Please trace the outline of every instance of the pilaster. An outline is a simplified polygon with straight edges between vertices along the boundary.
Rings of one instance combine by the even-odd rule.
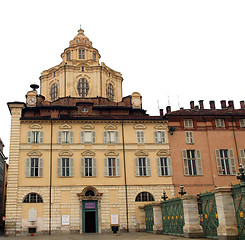
[[[161,234],[163,229],[162,226],[162,216],[161,207],[161,203],[155,203],[151,204],[153,205],[153,213],[154,221],[153,232],[157,234]]]

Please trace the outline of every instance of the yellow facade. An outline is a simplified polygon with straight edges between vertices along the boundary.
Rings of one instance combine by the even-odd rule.
[[[145,201],[160,201],[164,190],[168,196],[173,196],[172,176],[169,164],[167,173],[159,175],[159,158],[171,163],[169,147],[167,122],[160,117],[148,117],[141,108],[141,97],[139,93],[133,93],[130,101],[122,100],[122,75],[103,65],[99,65],[99,54],[97,50],[92,48],[92,43],[84,36],[83,31],[79,30],[79,34],[70,43],[70,47],[61,55],[63,60],[59,66],[43,72],[40,79],[41,83],[41,94],[47,99],[42,103],[36,103],[28,102],[29,95],[27,93],[27,103],[8,103],[12,117],[11,132],[8,186],[6,216],[6,234],[25,234],[33,230],[44,233],[53,232],[78,232],[82,233],[90,231],[99,232],[110,231],[112,225],[118,225],[120,230],[141,230],[143,225],[139,206],[145,205]],[[55,113],[64,111],[61,105],[57,105],[60,99],[69,95],[77,101],[76,80],[81,76],[85,76],[89,83],[89,90],[86,99],[101,97],[101,101],[107,98],[108,82],[113,82],[114,92],[114,98],[110,106],[102,106],[101,115],[93,115],[100,107],[96,106],[86,115],[65,119]],[[87,59],[83,60],[78,59],[78,53],[80,46],[76,46],[80,40],[86,41]],[[57,100],[50,104],[50,86],[55,80],[59,84]],[[130,111],[142,116],[117,115],[120,117],[112,117],[119,111]],[[73,106],[67,106],[68,112],[77,111],[75,115],[80,113],[75,102]],[[113,112],[103,118],[103,108],[111,111],[113,105]],[[88,219],[93,219],[95,225],[93,229],[87,226]],[[67,51],[71,52],[71,57],[64,69]],[[64,70],[67,74],[66,78],[67,82],[65,95],[63,86],[64,80]],[[160,134],[160,142],[156,142],[156,134]],[[115,106],[114,102],[120,102],[122,107]],[[94,51],[97,59],[92,60]],[[83,73],[80,67],[86,66]],[[59,117],[51,117],[55,114]],[[40,116],[34,115],[38,112]],[[128,108],[125,104],[130,104]]]

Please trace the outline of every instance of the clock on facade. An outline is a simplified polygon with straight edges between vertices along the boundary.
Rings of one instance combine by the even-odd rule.
[[[141,103],[140,99],[136,98],[133,100],[133,105],[136,107],[140,107]]]
[[[27,99],[27,104],[31,106],[35,105],[36,103],[36,96],[28,96]]]

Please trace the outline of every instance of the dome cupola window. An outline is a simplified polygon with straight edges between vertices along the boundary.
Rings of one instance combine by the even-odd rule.
[[[79,49],[79,59],[85,59],[85,49]]]
[[[53,101],[57,99],[58,95],[58,87],[56,83],[54,83],[51,85],[50,92],[50,97],[51,101]]]
[[[96,52],[93,52],[93,61],[96,61]]]
[[[114,89],[112,84],[110,82],[108,85],[108,96],[109,100],[113,101],[114,99]]]
[[[77,89],[79,96],[85,98],[88,94],[89,90],[89,86],[88,82],[86,78],[82,78],[80,79],[79,80],[77,85]]]
[[[71,59],[71,52],[69,50],[66,54],[67,61],[70,61]]]

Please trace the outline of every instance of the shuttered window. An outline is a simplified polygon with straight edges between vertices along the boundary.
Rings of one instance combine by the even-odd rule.
[[[215,119],[216,128],[217,127],[225,127],[225,123],[224,119]]]
[[[219,175],[236,175],[236,169],[234,155],[233,150],[229,149],[216,149],[215,151],[216,159],[218,174]]]
[[[27,158],[26,161],[26,169],[25,174],[26,172],[26,177],[42,177],[43,175],[43,159],[41,158]]]
[[[43,132],[41,131],[28,131],[27,138],[27,143],[43,143]]]
[[[104,133],[104,143],[118,143],[119,141],[118,132],[116,131],[107,131],[105,132]]]
[[[241,149],[240,152],[241,162],[244,167],[245,167],[245,149]]]
[[[202,163],[200,150],[182,150],[183,163],[184,167],[184,175],[203,175],[203,172]]]
[[[155,143],[165,143],[165,132],[163,131],[155,131],[154,134]]]
[[[93,177],[97,175],[96,163],[96,159],[94,158],[82,158],[81,161],[81,175],[84,177]]]
[[[171,158],[169,157],[159,157],[161,158],[157,158],[157,164],[158,172],[158,176],[171,176],[172,174],[172,165]]]
[[[144,131],[136,131],[137,144],[138,143],[144,143],[145,142],[144,139]]]
[[[184,127],[187,128],[193,128],[193,120],[191,119],[184,119]]]
[[[142,157],[138,157],[140,158],[135,158],[135,175],[138,176],[151,176],[151,170],[150,163],[150,159],[148,158]]]
[[[66,143],[73,143],[73,132],[71,131],[59,131],[58,134],[58,142],[59,144]]]
[[[194,143],[193,132],[191,131],[187,131],[185,132],[186,138],[186,143],[189,144],[193,144]]]
[[[81,143],[95,143],[96,141],[96,135],[94,131],[81,131],[80,135],[81,139]]]
[[[120,159],[118,158],[105,158],[104,161],[104,175],[107,176],[120,176]]]
[[[58,177],[69,177],[74,176],[74,167],[73,158],[58,158]]]

